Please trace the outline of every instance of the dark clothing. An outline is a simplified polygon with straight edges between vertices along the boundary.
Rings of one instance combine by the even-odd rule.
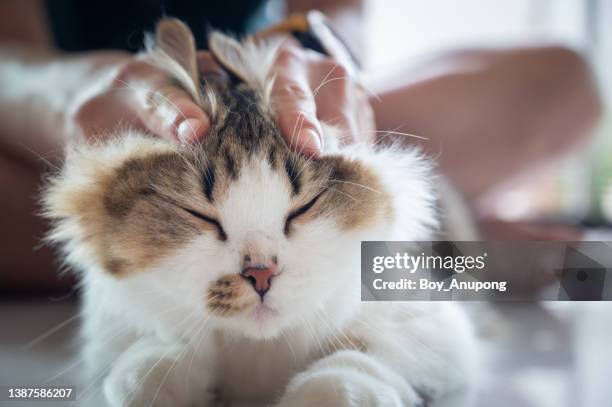
[[[265,0],[89,0],[46,0],[46,10],[51,30],[57,47],[66,51],[87,51],[101,49],[117,49],[137,51],[143,48],[143,33],[153,31],[155,22],[164,16],[176,17],[186,22],[192,30],[199,49],[206,47],[206,33],[209,27],[237,34],[248,32],[258,18],[263,19]]]

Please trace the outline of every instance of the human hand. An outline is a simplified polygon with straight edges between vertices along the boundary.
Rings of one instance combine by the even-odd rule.
[[[350,143],[358,139],[369,140],[373,138],[374,123],[372,110],[365,92],[348,74],[347,70],[333,59],[312,51],[304,49],[294,41],[288,40],[281,45],[272,74],[276,77],[272,91],[272,100],[281,132],[292,149],[310,155],[317,155],[322,149],[322,131],[320,121],[336,126],[340,131],[341,143]]]
[[[211,124],[209,118],[186,91],[175,84],[165,71],[145,59],[137,57],[125,57],[117,64],[110,81],[101,86],[97,85],[77,107],[74,119],[77,126],[87,138],[110,133],[119,124],[146,131],[176,142],[192,142],[200,139],[209,131]],[[199,52],[197,56],[199,75],[226,75],[208,52]]]
[[[372,112],[365,93],[348,75],[346,70],[333,59],[303,48],[293,41],[287,41],[281,46],[272,74],[276,78],[272,91],[272,100],[281,132],[292,149],[308,155],[317,155],[322,147],[322,131],[320,121],[335,125],[339,129],[343,143],[349,143],[357,138],[368,139],[372,136],[373,124]],[[134,128],[148,131],[170,140],[180,142],[192,142],[202,139],[211,127],[210,119],[189,95],[172,81],[164,70],[143,59],[128,57],[121,62],[107,85],[96,88],[76,109],[75,121],[82,133],[89,138],[114,131],[118,123]],[[227,75],[208,52],[198,52],[198,68],[200,75]]]

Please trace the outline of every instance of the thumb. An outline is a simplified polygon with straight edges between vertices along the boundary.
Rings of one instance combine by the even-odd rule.
[[[153,133],[172,141],[187,142],[201,139],[210,128],[210,120],[204,111],[200,108],[186,91],[174,84],[165,71],[144,60],[133,60],[123,66],[116,78],[113,85],[115,89],[129,89],[131,96],[126,109],[135,113],[141,125]]]
[[[145,126],[151,131],[167,139],[184,143],[188,143],[201,139],[210,128],[210,121],[208,117],[204,112],[192,99],[185,91],[173,85],[156,88],[147,95],[147,101],[142,109],[139,109],[139,116]]]

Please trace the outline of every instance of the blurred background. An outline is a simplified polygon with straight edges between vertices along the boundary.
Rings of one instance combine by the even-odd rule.
[[[414,64],[425,56],[454,49],[486,48],[505,47],[536,42],[565,45],[578,51],[587,58],[595,72],[605,107],[604,115],[597,130],[594,143],[547,172],[513,190],[497,201],[493,210],[495,215],[507,220],[532,219],[547,219],[571,222],[582,222],[588,225],[608,225],[612,220],[612,116],[609,111],[612,98],[612,2],[605,0],[466,0],[460,2],[449,0],[385,0],[367,2],[366,69],[372,81],[393,74],[408,64]]]

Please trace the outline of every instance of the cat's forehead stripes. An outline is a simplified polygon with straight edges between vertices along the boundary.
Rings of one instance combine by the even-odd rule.
[[[202,174],[202,185],[204,193],[207,199],[211,202],[213,202],[213,191],[215,183],[216,176],[215,171],[211,163],[207,163],[204,167]]]
[[[221,154],[223,158],[225,166],[225,169],[230,179],[234,180],[238,178],[239,169],[237,165],[237,161],[234,157],[233,153],[232,153],[230,148],[226,146],[223,150]]]
[[[296,168],[295,160],[292,160],[292,157],[289,156],[284,159],[284,168],[291,185],[292,191],[292,195],[298,195],[301,189],[302,183],[300,178],[301,174]]]
[[[217,151],[221,151],[221,146],[229,143],[234,147],[238,147],[250,154],[257,153],[265,149],[272,142],[281,140],[279,131],[272,116],[262,104],[260,99],[255,92],[242,84],[228,87],[227,84],[211,84],[223,100],[222,107],[225,112],[222,119],[213,126],[205,141],[210,138],[216,138]]]
[[[268,151],[267,158],[268,156],[268,161],[272,169],[276,169],[276,168],[277,148],[275,146],[271,146]]]

